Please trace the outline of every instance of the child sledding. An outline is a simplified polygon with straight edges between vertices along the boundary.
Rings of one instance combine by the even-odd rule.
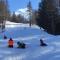
[[[26,48],[26,44],[23,42],[18,41],[17,44],[17,48],[24,48],[22,49]],[[13,48],[14,42],[14,41],[11,37],[8,41],[8,46],[9,48]],[[40,46],[47,46],[47,44],[42,40],[44,39],[40,39]]]
[[[12,38],[11,37],[8,41],[8,46],[9,48],[13,48],[13,46],[14,42]]]
[[[40,46],[47,46],[47,45],[41,38],[40,41]]]
[[[11,37],[8,41],[8,46],[9,48],[13,48],[14,42],[14,41]],[[18,47],[16,48],[26,48],[26,44],[22,42],[19,42],[18,40],[17,45]]]
[[[26,44],[22,42],[17,41],[19,42],[17,42],[18,48],[26,48]]]

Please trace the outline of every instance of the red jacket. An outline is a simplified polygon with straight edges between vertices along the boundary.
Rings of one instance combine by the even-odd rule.
[[[12,39],[8,41],[8,45],[12,45],[12,47],[14,43]]]

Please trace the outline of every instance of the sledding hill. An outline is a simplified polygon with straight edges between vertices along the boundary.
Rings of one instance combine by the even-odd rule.
[[[23,24],[20,25],[19,23],[19,27],[16,25],[14,25],[15,23],[9,27],[8,28],[6,24],[6,27],[5,32],[1,33],[1,34],[0,38],[1,36],[0,44],[0,60],[60,60],[60,36],[54,36],[47,33],[43,30],[35,27],[30,27],[26,24]],[[26,48],[25,49],[17,48],[17,43],[18,41],[22,41],[26,44]],[[12,37],[14,41],[14,47],[12,48],[8,48],[7,46],[9,45],[7,43],[9,38]],[[48,46],[44,47],[42,47],[40,46],[40,42],[39,41],[41,37]],[[3,35],[5,34],[6,35],[8,39],[3,39]],[[11,29],[11,26],[15,26],[13,27]],[[23,27],[21,26],[21,25],[23,25]],[[36,26],[35,24],[34,26]]]

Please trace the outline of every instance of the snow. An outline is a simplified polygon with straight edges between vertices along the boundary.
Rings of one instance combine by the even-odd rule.
[[[17,15],[21,14],[24,18],[29,19],[29,14],[27,6],[26,8],[22,8],[17,10],[15,13]]]
[[[6,21],[6,26],[4,27],[9,28],[20,27],[30,27],[29,24],[28,23],[26,24],[20,23],[16,23],[8,21]],[[33,24],[31,27],[32,28],[36,28],[40,29],[37,25]]]
[[[36,25],[32,25],[32,27],[28,27],[30,26],[28,24],[16,23],[11,22],[7,21],[6,23],[6,27],[5,32],[1,33],[0,34],[0,60],[60,60],[60,35],[56,35],[56,36],[49,34],[43,30],[41,29]],[[18,41],[22,41],[26,44],[26,48],[25,49],[17,48],[17,43]],[[12,48],[8,48],[7,45],[8,47],[8,43],[7,43],[9,39],[11,37],[12,37],[14,41],[14,47]],[[45,47],[41,47],[40,45],[40,41],[39,43],[40,38],[43,38],[44,42],[48,44],[49,45]],[[8,39],[5,39],[4,41],[3,37],[4,33],[8,38]],[[15,24],[17,25],[14,25]]]

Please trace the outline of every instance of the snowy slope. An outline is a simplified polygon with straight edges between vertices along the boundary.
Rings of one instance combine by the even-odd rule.
[[[26,28],[27,24],[24,29],[24,27],[18,27],[14,25],[14,28],[12,28],[10,27],[5,29],[5,32],[0,34],[0,39],[1,37],[0,44],[0,60],[60,60],[60,35],[57,36],[51,35],[42,30],[37,28],[35,28],[31,27],[33,28],[27,27]],[[14,48],[8,48],[7,45],[8,40],[11,36],[14,40]],[[17,43],[16,45],[17,41],[24,41],[22,42],[26,43],[26,49],[17,48]],[[44,42],[45,42],[49,45],[46,47],[41,47],[39,42],[40,38],[43,38]],[[4,34],[9,38],[6,40],[3,39],[3,36]],[[9,23],[13,24],[10,22],[9,22]]]
[[[8,21],[6,21],[6,26],[4,27],[9,28],[20,27],[30,27],[29,25],[28,23],[26,24],[20,23],[16,23]],[[40,28],[36,25],[34,24],[31,26],[31,28],[38,28],[38,29]]]

